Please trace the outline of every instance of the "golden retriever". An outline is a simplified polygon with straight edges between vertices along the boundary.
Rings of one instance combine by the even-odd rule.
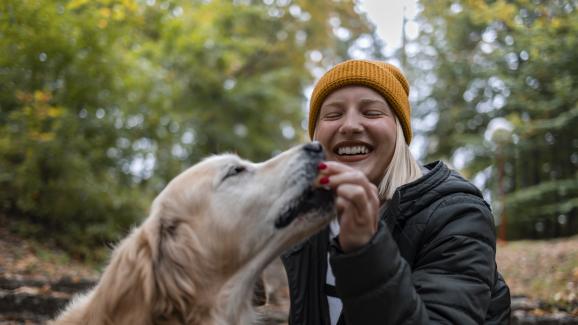
[[[317,166],[323,158],[323,148],[317,143],[309,143],[289,150],[263,163],[252,163],[230,154],[214,156],[206,159],[185,171],[170,182],[154,201],[148,218],[114,249],[109,263],[96,286],[88,293],[75,299],[52,324],[178,324],[223,325],[254,324],[257,320],[251,301],[254,285],[264,268],[284,251],[323,228],[334,214],[333,196],[331,192],[313,185],[317,176]]]

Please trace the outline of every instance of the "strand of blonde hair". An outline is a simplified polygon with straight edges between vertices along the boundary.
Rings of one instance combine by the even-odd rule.
[[[380,199],[384,201],[390,200],[398,187],[411,182],[417,179],[423,175],[420,166],[415,159],[405,141],[403,130],[397,117],[395,117],[396,131],[396,138],[394,152],[392,158],[378,187]]]

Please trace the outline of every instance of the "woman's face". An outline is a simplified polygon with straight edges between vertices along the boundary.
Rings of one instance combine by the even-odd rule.
[[[363,172],[375,186],[380,183],[385,171],[393,156],[396,138],[396,128],[394,114],[385,100],[380,94],[369,88],[361,86],[348,86],[332,92],[322,103],[317,121],[314,138],[322,144],[326,151],[327,160],[337,161],[343,163]]]

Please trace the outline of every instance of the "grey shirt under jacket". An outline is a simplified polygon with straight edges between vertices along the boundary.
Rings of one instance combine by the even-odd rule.
[[[508,287],[497,270],[495,259],[496,243],[494,220],[489,207],[476,187],[439,161],[425,166],[430,171],[417,180],[399,188],[380,215],[381,220],[379,230],[368,244],[356,251],[346,254],[339,249],[339,244],[334,240],[330,246],[328,228],[284,253],[282,259],[288,275],[291,305],[289,320],[290,325],[329,325],[327,296],[324,290],[327,268],[327,253],[329,249],[331,266],[336,279],[335,289],[343,304],[343,319],[347,325],[398,324],[508,324],[510,316],[510,296]]]

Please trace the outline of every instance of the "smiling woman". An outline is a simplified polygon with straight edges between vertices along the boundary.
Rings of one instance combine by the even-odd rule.
[[[508,322],[510,310],[509,289],[496,269],[495,254],[495,231],[491,212],[478,189],[439,161],[421,167],[413,157],[408,146],[412,138],[410,119],[409,83],[398,68],[387,63],[363,60],[350,60],[333,67],[317,82],[311,97],[309,117],[309,135],[323,145],[327,160],[319,165],[320,175],[319,184],[334,191],[336,195],[337,218],[326,229],[298,247],[290,250],[282,257],[288,274],[291,303],[289,324],[426,324],[439,323],[462,324],[499,324]]]

